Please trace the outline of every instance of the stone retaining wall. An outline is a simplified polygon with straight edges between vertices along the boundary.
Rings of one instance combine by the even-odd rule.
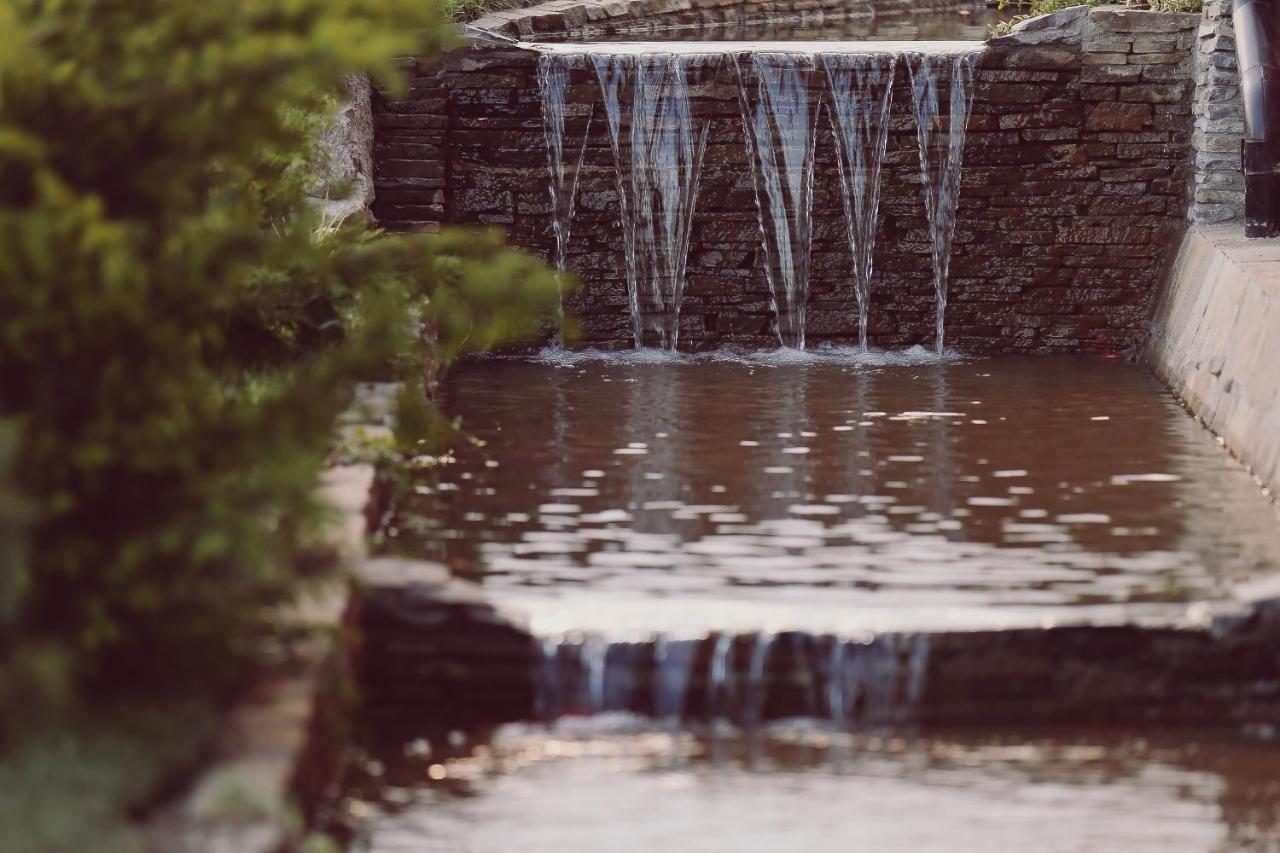
[[[968,352],[1131,351],[1138,346],[1155,289],[1185,221],[1192,156],[1191,57],[1199,16],[1079,7],[1029,22],[1012,35],[991,40],[979,64],[952,260],[947,343]],[[551,257],[552,242],[544,138],[532,51],[489,43],[450,55],[441,64],[415,66],[409,97],[396,104],[375,96],[377,217],[388,228],[432,227],[446,222],[504,227],[513,242]],[[731,67],[695,89],[695,115],[711,120],[711,135],[692,235],[680,339],[685,350],[735,344],[754,347],[777,345],[761,257],[755,206]],[[889,349],[933,342],[934,306],[929,237],[919,190],[918,158],[905,69],[900,62],[885,166],[869,328],[871,344]],[[631,346],[612,157],[603,120],[591,128],[568,261],[583,283],[568,305],[578,315],[586,343],[599,346]],[[819,132],[808,341],[857,341],[856,306],[830,132]],[[572,79],[567,132],[580,135],[597,92],[593,80]]]
[[[1193,109],[1195,124],[1193,142],[1195,162],[1193,197],[1188,219],[1195,223],[1216,223],[1243,220],[1244,184],[1241,157],[1241,140],[1244,130],[1244,114],[1241,99],[1235,47],[1231,0],[1211,0],[1206,3],[1198,36],[1194,70],[1196,87]]]
[[[1280,245],[1275,241],[1245,239],[1242,225],[1192,228],[1185,236],[1167,291],[1158,303],[1148,357],[1156,371],[1206,426],[1213,430],[1273,494],[1280,494]]]

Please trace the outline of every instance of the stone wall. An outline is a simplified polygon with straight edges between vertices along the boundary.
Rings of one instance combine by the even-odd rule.
[[[1195,223],[1215,223],[1241,220],[1243,216],[1244,192],[1240,143],[1244,130],[1244,114],[1241,100],[1235,48],[1231,0],[1210,0],[1205,6],[1198,34],[1194,73],[1196,88],[1193,105],[1195,128],[1193,139],[1195,162],[1193,197],[1188,219]]]
[[[1191,54],[1199,17],[1189,15],[1078,7],[1026,23],[1010,36],[990,40],[980,63],[968,137],[946,319],[948,344],[967,352],[1130,351],[1138,346],[1156,287],[1185,221],[1192,156]],[[388,228],[414,228],[447,222],[503,226],[513,242],[550,256],[552,244],[545,151],[533,52],[513,46],[479,43],[434,65],[417,65],[408,98],[396,104],[375,96],[377,217]],[[695,115],[711,122],[710,141],[694,223],[680,336],[682,349],[776,345],[733,73],[727,65],[693,91]],[[885,168],[869,328],[872,345],[889,348],[932,343],[935,299],[906,69],[899,64]],[[568,262],[583,282],[568,304],[579,316],[586,343],[599,346],[632,345],[611,152],[603,120],[591,127]],[[856,306],[830,132],[819,133],[808,340],[857,341]],[[572,79],[567,133],[579,139],[597,93],[594,80]]]
[[[1148,356],[1155,369],[1203,423],[1219,435],[1228,448],[1243,461],[1274,495],[1280,492],[1280,243],[1246,239],[1241,225],[1191,228],[1185,237],[1168,288],[1158,304]]]

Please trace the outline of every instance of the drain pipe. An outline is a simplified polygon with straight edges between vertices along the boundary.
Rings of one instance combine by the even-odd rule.
[[[1274,237],[1280,234],[1280,0],[1235,0],[1233,19],[1246,127],[1242,148],[1242,160],[1245,179],[1245,205],[1246,237]]]

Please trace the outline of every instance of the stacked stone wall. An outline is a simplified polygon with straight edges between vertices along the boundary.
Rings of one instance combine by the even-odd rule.
[[[946,323],[948,343],[968,352],[1132,351],[1139,345],[1154,293],[1185,220],[1192,163],[1192,61],[1199,16],[1080,7],[1035,20],[1009,36],[990,40],[978,64],[953,253]],[[487,46],[454,53],[440,65],[416,67],[409,96],[397,103],[376,99],[376,216],[388,228],[412,228],[450,222],[504,227],[513,242],[551,257],[553,241],[535,53],[512,46]],[[709,121],[710,136],[691,242],[681,323],[681,348],[776,345],[753,193],[731,62],[692,86],[695,121]],[[930,236],[920,195],[918,157],[906,68],[899,64],[884,172],[869,329],[872,345],[894,348],[933,342],[934,314]],[[601,115],[590,128],[568,263],[582,281],[568,306],[577,313],[586,343],[599,346],[632,345],[612,155]],[[856,304],[831,134],[824,117],[819,137],[808,341],[856,342]],[[575,151],[599,92],[585,73],[571,78],[566,150]]]
[[[1188,218],[1195,223],[1215,223],[1239,221],[1243,218],[1244,192],[1240,143],[1244,130],[1244,113],[1241,99],[1235,47],[1231,0],[1212,0],[1205,4],[1203,18],[1198,33],[1194,72],[1196,88],[1193,109],[1195,124],[1193,141],[1195,161],[1193,196]]]

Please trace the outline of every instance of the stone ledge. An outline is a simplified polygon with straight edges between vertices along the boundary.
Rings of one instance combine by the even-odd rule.
[[[911,702],[849,710],[859,720],[876,723],[1059,720],[1111,722],[1280,722],[1280,664],[1274,652],[1280,629],[1280,578],[1267,578],[1236,590],[1234,599],[1188,605],[1184,617],[1165,622],[888,634],[862,639],[862,649],[874,645],[890,677],[913,681]],[[366,642],[360,669],[367,721],[388,739],[410,738],[429,729],[533,719],[547,712],[539,687],[548,665],[554,666],[554,686],[560,699],[580,695],[592,678],[586,656],[610,663],[611,695],[623,697],[628,711],[652,713],[659,656],[656,640],[626,641],[581,638],[548,655],[543,641],[484,601],[484,590],[468,585],[476,598],[461,608],[444,593],[451,583],[440,565],[400,560],[369,573],[361,590],[361,619]],[[775,635],[761,678],[768,698],[766,718],[805,714],[825,637],[785,630]],[[690,670],[681,710],[692,719],[703,715],[713,652],[722,635],[711,629],[687,649]],[[742,680],[755,634],[735,634],[727,660]]]
[[[798,17],[792,7],[777,0],[552,0],[536,5],[490,13],[469,23],[465,29],[473,38],[483,41],[486,35],[510,39],[537,39],[555,41],[584,35],[598,36],[625,32],[630,23],[658,22],[670,18],[681,26],[723,21],[724,10],[736,7],[744,10],[744,20],[760,23]],[[963,0],[918,0],[910,3],[899,0],[869,0],[853,10],[845,0],[822,0],[816,12],[817,16],[851,17],[898,12],[914,14],[924,11],[969,7]]]
[[[1242,225],[1226,226],[1193,226],[1186,234],[1164,294],[1157,305],[1147,356],[1157,373],[1199,418],[1252,472],[1272,495],[1280,493],[1280,346],[1280,242],[1244,238]]]
[[[187,793],[148,822],[149,848],[157,853],[279,853],[298,849],[312,820],[328,798],[345,758],[345,730],[350,709],[343,692],[353,679],[347,633],[355,626],[349,584],[341,573],[357,574],[367,557],[365,537],[376,471],[370,463],[331,466],[321,477],[318,497],[336,512],[325,540],[317,545],[339,566],[339,576],[317,589],[306,591],[281,614],[288,641],[279,653],[282,658],[227,714],[211,765],[195,781]],[[354,402],[339,420],[340,435],[352,430],[390,430],[398,383],[357,385]]]

